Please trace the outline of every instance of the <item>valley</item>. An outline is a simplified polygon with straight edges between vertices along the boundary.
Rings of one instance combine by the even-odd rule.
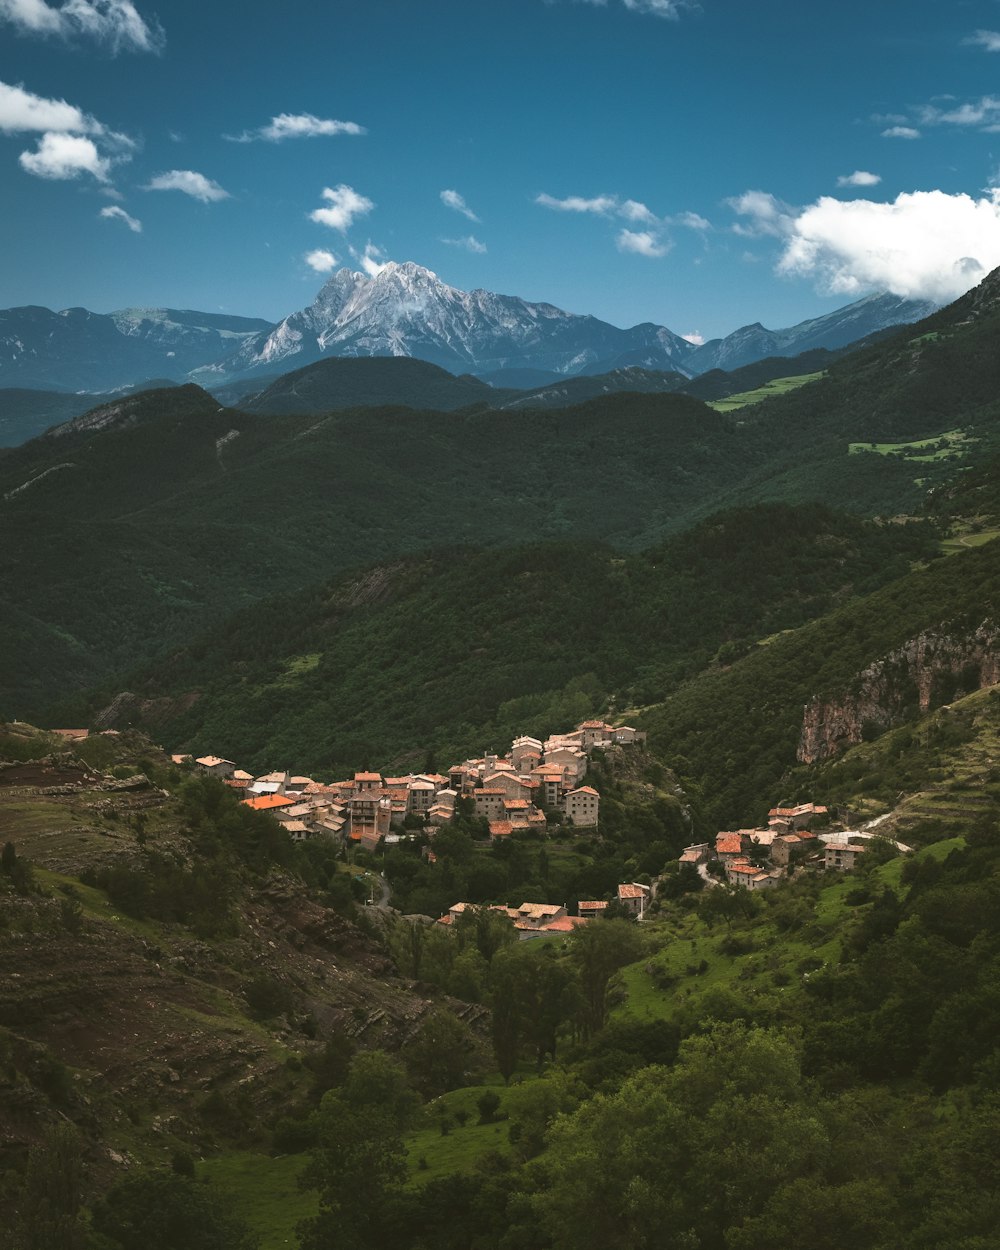
[[[4,727],[0,731],[0,1152],[12,1250],[58,1226],[86,1250],[125,1250],[137,1211],[177,1221],[193,1210],[219,1246],[320,1249],[349,1226],[358,1246],[623,1246],[636,1240],[720,1250],[814,1243],[845,1227],[862,1250],[979,1250],[995,1228],[991,1154],[970,1174],[962,1161],[995,1130],[998,812],[1000,501],[996,493],[998,277],[916,326],[819,359],[765,361],[688,395],[683,377],[622,365],[621,388],[588,395],[589,375],[513,395],[417,361],[319,361],[224,403],[194,383],[117,396],[0,455]],[[72,1180],[53,1196],[39,1176]]]

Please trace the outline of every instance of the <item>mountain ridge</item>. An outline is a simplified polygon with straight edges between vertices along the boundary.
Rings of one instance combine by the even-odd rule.
[[[699,347],[666,327],[647,322],[623,329],[590,315],[567,312],[552,305],[479,289],[467,292],[446,284],[427,268],[410,261],[389,263],[372,275],[341,268],[326,282],[310,305],[274,323],[261,319],[160,307],[133,307],[101,315],[80,307],[53,311],[36,305],[0,310],[0,387],[33,387],[48,390],[108,392],[153,376],[211,387],[303,366],[326,357],[402,356],[425,360],[460,375],[538,372],[565,376],[605,374],[629,367],[692,375],[718,368],[735,368],[761,358],[821,348],[837,348],[883,329],[926,316],[933,306],[880,293],[784,330],[771,331],[756,323]]]

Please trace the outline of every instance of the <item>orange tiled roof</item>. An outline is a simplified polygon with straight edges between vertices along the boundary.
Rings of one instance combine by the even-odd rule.
[[[491,837],[500,836],[507,836],[513,832],[513,825],[508,821],[494,821],[489,823],[489,830]]]
[[[742,836],[738,833],[719,833],[716,839],[716,850],[717,854],[739,854],[742,850]]]
[[[243,804],[248,806],[257,811],[268,810],[280,807],[294,805],[295,801],[285,796],[273,794],[257,796],[249,799],[242,800]]]

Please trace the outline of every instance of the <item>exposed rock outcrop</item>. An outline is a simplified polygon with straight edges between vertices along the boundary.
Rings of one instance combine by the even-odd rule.
[[[832,698],[816,697],[805,706],[797,756],[800,762],[811,763],[828,758],[878,732],[951,701],[957,694],[966,694],[1000,682],[1000,629],[988,620],[972,633],[924,632],[858,673],[850,690]]]

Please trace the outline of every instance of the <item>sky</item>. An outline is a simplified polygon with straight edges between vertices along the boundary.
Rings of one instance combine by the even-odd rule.
[[[418,261],[453,285],[523,296],[627,326],[650,320],[698,341],[758,320],[773,329],[816,316],[880,289],[946,303],[1000,264],[1000,0],[407,0],[4,0],[0,0],[0,308],[28,304],[109,311],[126,306],[170,306],[278,319],[306,305],[339,264],[374,273],[385,261]]]

